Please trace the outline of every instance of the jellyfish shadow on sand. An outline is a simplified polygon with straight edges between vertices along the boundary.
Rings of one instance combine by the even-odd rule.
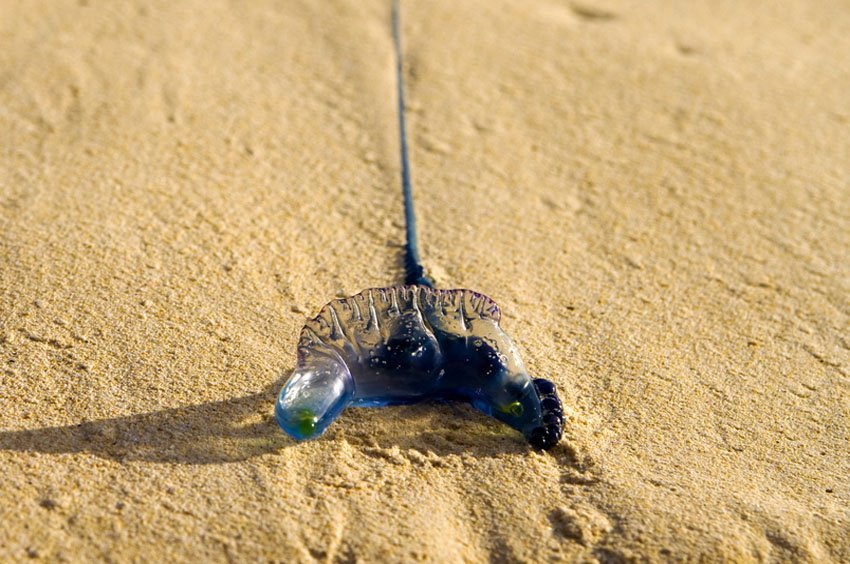
[[[139,460],[166,463],[199,464],[234,462],[277,451],[294,443],[279,429],[271,414],[275,393],[282,382],[278,381],[259,392],[231,399],[126,416],[91,421],[70,425],[27,430],[0,431],[0,451],[22,451],[52,454],[85,453],[119,461]]]

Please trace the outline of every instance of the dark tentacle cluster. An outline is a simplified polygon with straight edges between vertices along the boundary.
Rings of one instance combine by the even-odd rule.
[[[532,380],[541,403],[542,419],[542,425],[534,429],[528,438],[532,446],[539,449],[547,450],[555,446],[561,438],[565,421],[561,402],[557,395],[555,385],[549,380],[540,378]]]

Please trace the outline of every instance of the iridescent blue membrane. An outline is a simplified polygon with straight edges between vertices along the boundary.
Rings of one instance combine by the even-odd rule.
[[[499,326],[500,314],[498,306],[488,297],[467,289],[443,290],[416,285],[365,290],[355,296],[330,302],[303,328],[299,342],[297,367],[280,392],[275,411],[278,424],[298,441],[319,437],[347,406],[378,406],[412,403],[430,399],[463,401],[519,431],[537,448],[552,448],[561,437],[564,422],[561,405],[551,381],[529,377],[513,343]]]

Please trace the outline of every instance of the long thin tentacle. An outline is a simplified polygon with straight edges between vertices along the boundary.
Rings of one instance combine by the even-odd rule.
[[[401,175],[405,214],[406,236],[404,263],[405,271],[405,284],[433,287],[433,283],[425,274],[419,258],[414,205],[406,136],[405,110],[403,76],[403,65],[401,41],[399,1],[395,0],[392,6],[392,23],[393,37],[396,60],[397,93],[400,141]]]

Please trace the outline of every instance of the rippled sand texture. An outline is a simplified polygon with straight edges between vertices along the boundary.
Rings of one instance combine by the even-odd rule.
[[[547,453],[530,452],[522,436],[464,406],[435,405],[347,411],[322,440],[295,445],[272,421],[273,397],[293,367],[299,330],[330,298],[400,281],[402,235],[388,1],[137,2],[5,1],[0,4],[0,488],[0,558],[194,560],[519,560],[695,557],[850,561],[850,159],[850,9],[842,2],[689,2],[509,0],[403,2],[413,163],[424,263],[443,288],[471,287],[494,298],[530,372],[557,382],[569,416],[563,446]]]

